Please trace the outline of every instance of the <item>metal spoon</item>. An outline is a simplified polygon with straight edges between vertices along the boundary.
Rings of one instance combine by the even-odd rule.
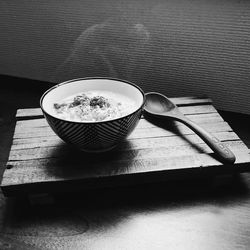
[[[173,103],[165,96],[159,93],[153,92],[149,92],[151,93],[146,93],[146,100],[145,104],[144,109],[145,114],[148,115],[159,118],[173,119],[183,123],[191,129],[216,153],[218,157],[223,163],[227,163],[232,164],[235,162],[235,155],[217,138],[209,133],[198,125],[193,122],[183,115],[179,110],[177,106]]]

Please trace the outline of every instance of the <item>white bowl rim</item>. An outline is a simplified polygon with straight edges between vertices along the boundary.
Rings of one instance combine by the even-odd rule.
[[[119,120],[127,117],[132,115],[137,112],[139,111],[137,110],[143,109],[144,103],[145,105],[146,97],[144,91],[137,85],[127,80],[119,79],[121,78],[105,77],[85,77],[83,78],[77,78],[68,80],[55,85],[50,88],[43,93],[40,99],[40,107],[45,114],[59,120],[66,122],[78,124],[90,124],[88,125],[95,124],[99,124],[111,122]],[[102,121],[75,121],[64,119],[58,117],[48,113],[43,107],[43,100],[46,95],[51,91],[54,89],[66,84],[68,84],[72,82],[86,80],[93,80],[91,79],[96,80],[94,79],[106,80],[110,80],[122,82],[130,85],[136,88],[142,94],[143,100],[141,105],[134,111],[124,116],[121,116],[117,118],[113,119],[106,120]]]

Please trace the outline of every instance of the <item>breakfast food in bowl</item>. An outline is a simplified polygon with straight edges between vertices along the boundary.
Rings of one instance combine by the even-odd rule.
[[[44,115],[49,125],[58,136],[66,142],[78,148],[83,151],[90,152],[98,152],[107,151],[113,148],[126,138],[135,128],[140,118],[145,100],[145,96],[142,90],[135,84],[122,80],[110,78],[85,78],[81,79],[76,79],[61,83],[51,88],[44,93],[40,101],[40,105]]]
[[[133,99],[121,94],[108,91],[96,91],[90,91],[79,93],[75,95],[70,96],[62,100],[58,103],[55,103],[54,105],[56,116],[63,119],[75,121],[84,121],[95,122],[109,120],[124,116],[129,114],[133,110],[135,103]]]

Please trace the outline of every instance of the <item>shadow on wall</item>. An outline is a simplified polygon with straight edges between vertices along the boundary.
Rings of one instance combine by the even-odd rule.
[[[75,42],[68,57],[65,60],[58,68],[52,79],[52,82],[61,82],[70,79],[94,76],[102,76],[118,78],[135,82],[145,74],[145,72],[151,64],[148,54],[150,43],[150,34],[144,24],[130,21],[127,19],[117,18],[115,19],[110,19],[102,23],[93,25],[82,32]]]

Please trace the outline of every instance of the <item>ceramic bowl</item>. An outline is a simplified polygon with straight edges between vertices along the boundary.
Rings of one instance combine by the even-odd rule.
[[[52,130],[65,142],[83,151],[90,152],[101,152],[110,150],[117,146],[122,141],[127,138],[130,133],[134,130],[140,119],[145,101],[145,95],[141,88],[134,84],[127,81],[111,78],[84,78],[80,79],[73,79],[54,86],[46,91],[42,96],[40,100],[40,106],[45,117]],[[88,91],[95,91],[93,90],[110,91],[115,93],[124,95],[132,99],[134,104],[132,110],[124,116],[118,117],[114,119],[102,121],[75,121],[59,118],[55,113],[54,104],[59,102],[63,99],[73,95]]]

